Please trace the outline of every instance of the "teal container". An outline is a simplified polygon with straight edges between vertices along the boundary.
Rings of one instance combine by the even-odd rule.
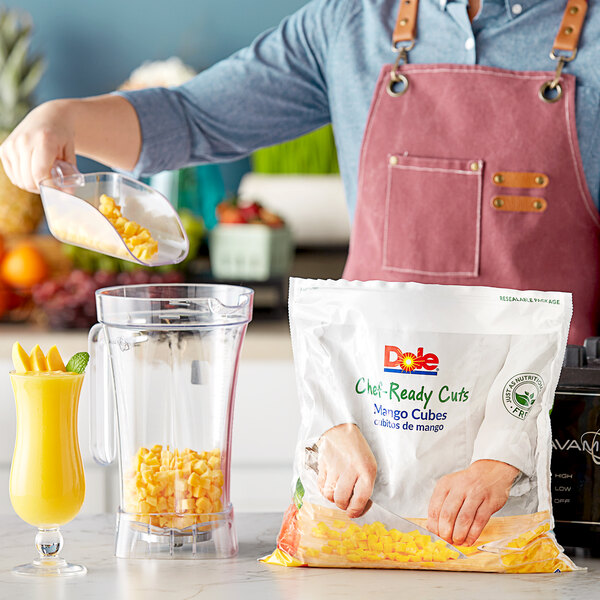
[[[217,224],[216,207],[223,199],[225,195],[225,188],[219,165],[208,164],[171,171],[166,171],[152,176],[147,180],[149,185],[158,190],[169,199],[177,211],[188,209],[195,215],[202,218],[207,229],[212,229]]]

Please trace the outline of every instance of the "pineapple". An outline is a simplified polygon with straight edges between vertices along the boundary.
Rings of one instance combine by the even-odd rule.
[[[0,143],[6,138],[31,108],[31,95],[42,75],[45,66],[40,58],[28,58],[32,27],[30,17],[15,10],[0,9]],[[22,190],[12,185],[0,164],[0,233],[31,233],[36,229],[43,215],[43,211],[39,195]]]

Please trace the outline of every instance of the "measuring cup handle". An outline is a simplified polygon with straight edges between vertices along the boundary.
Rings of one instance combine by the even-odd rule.
[[[88,338],[90,361],[89,371],[90,379],[90,450],[95,461],[104,466],[108,465],[114,460],[116,452],[115,419],[115,411],[116,407],[113,376],[103,324],[96,323],[91,329]]]
[[[65,161],[57,160],[51,169],[51,176],[55,184],[56,185],[61,188],[68,187],[82,187],[85,183],[84,176],[80,173],[75,165]]]

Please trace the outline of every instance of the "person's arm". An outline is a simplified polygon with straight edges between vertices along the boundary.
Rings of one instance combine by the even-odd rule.
[[[37,183],[47,176],[55,160],[63,160],[75,164],[75,153],[91,158],[108,165],[125,170],[133,169],[140,153],[141,145],[141,134],[136,112],[128,101],[118,96],[103,95],[85,99],[64,99],[44,103],[32,111],[15,129],[0,147],[0,158],[8,176],[14,184],[34,192],[38,189]]]
[[[283,20],[279,27],[260,35],[252,45],[201,73],[185,85],[175,88],[153,88],[81,100],[61,100],[42,105],[29,115],[0,148],[0,156],[11,180],[20,186],[35,190],[39,179],[47,176],[55,159],[74,160],[74,154],[81,154],[122,170],[132,171],[137,176],[204,162],[222,162],[246,156],[255,149],[291,139],[328,123],[330,119],[326,81],[327,53],[341,27],[349,2],[342,0],[313,0],[293,15]]]

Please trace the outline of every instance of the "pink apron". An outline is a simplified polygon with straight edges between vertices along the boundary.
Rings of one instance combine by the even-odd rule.
[[[382,68],[370,110],[361,151],[357,206],[344,278],[473,285],[572,292],[575,306],[569,341],[576,344],[597,331],[600,282],[600,216],[586,184],[575,127],[575,78],[561,73],[564,63],[575,57],[577,42],[587,7],[585,0],[569,0],[552,54],[559,64],[555,72],[518,72],[483,66],[402,64],[413,45],[418,0],[402,0],[394,38],[399,60]]]

